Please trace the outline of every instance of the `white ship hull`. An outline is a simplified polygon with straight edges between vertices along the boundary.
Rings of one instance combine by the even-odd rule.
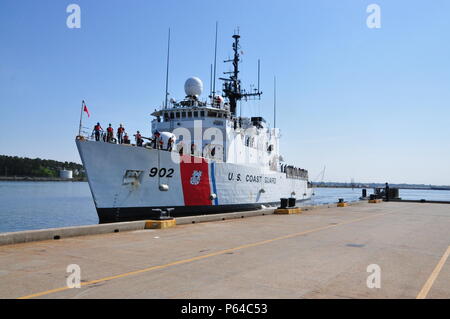
[[[152,218],[160,215],[152,209],[161,208],[174,208],[172,216],[182,216],[218,213],[232,211],[257,209],[269,205],[278,205],[281,199],[294,197],[299,201],[310,199],[312,192],[306,179],[288,178],[285,173],[253,165],[234,164],[214,161],[203,158],[187,156],[181,157],[178,153],[132,146],[90,141],[77,139],[76,143],[84,166],[100,222],[111,222]]]

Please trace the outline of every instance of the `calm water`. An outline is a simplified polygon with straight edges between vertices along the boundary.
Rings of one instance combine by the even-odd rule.
[[[5,232],[58,227],[97,224],[98,219],[89,188],[87,183],[83,182],[0,182],[0,232]]]
[[[362,194],[362,189],[333,188],[316,188],[314,191],[315,195],[313,197],[311,201],[306,201],[305,204],[319,204],[336,203],[339,198],[344,198],[345,201],[357,201]],[[438,190],[420,190],[400,189],[400,197],[405,200],[419,200],[424,199],[433,201],[450,201],[450,191]],[[367,189],[367,195],[373,194],[373,189]]]
[[[98,224],[98,219],[89,188],[87,183],[81,182],[0,182],[0,232],[10,232],[15,231],[59,227]],[[361,195],[361,189],[317,188],[314,191],[315,195],[312,200],[305,202],[305,205],[332,203],[337,202],[338,198],[343,198],[347,201],[356,201]],[[450,200],[450,191],[420,190],[400,190],[400,196],[404,199]]]

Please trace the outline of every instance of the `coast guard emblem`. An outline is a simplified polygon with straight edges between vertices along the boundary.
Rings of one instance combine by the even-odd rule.
[[[200,171],[194,170],[191,178],[190,179],[190,184],[192,185],[196,185],[200,184],[201,177],[202,175],[202,171]]]

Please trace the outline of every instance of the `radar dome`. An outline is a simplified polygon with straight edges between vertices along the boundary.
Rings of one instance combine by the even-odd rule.
[[[189,96],[199,96],[202,94],[203,88],[203,84],[201,80],[199,78],[195,77],[190,77],[192,78],[187,79],[184,86],[186,95]]]

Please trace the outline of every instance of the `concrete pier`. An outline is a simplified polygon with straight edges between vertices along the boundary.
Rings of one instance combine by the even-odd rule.
[[[303,214],[254,216],[250,218],[236,218],[198,223],[191,219],[178,221],[175,228],[160,230],[143,229],[0,246],[0,298],[450,298],[450,205],[421,203],[387,202],[378,204],[361,203],[339,208],[335,205],[309,210],[303,210]],[[69,288],[67,266],[77,264],[81,270],[81,288]]]

